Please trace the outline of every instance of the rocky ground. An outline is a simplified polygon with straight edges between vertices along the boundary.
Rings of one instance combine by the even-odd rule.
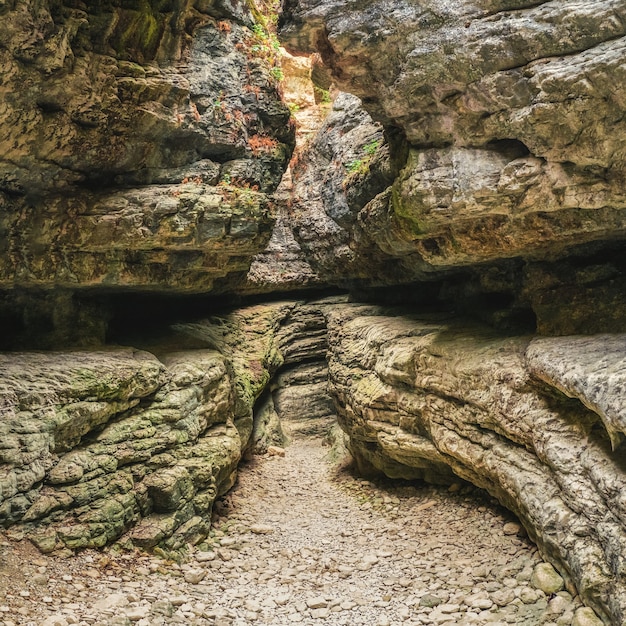
[[[474,487],[455,485],[447,489],[415,483],[370,482],[354,476],[347,465],[331,463],[321,438],[298,437],[285,451],[255,458],[243,466],[236,488],[216,505],[217,515],[211,539],[193,550],[187,563],[174,563],[140,553],[94,552],[43,556],[17,537],[0,536],[0,625],[59,626],[79,624],[156,626],[166,624],[218,625],[222,626],[310,624],[362,625],[427,624],[497,624],[578,626],[599,624],[593,613],[563,589],[563,581],[540,557],[511,516]]]

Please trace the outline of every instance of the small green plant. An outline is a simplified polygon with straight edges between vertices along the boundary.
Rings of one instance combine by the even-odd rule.
[[[378,140],[373,140],[367,144],[363,146],[363,150],[367,155],[372,156],[373,156],[379,147],[380,145],[380,140],[376,139]]]
[[[289,104],[288,102],[288,107],[292,115],[296,113],[300,110],[300,106],[296,103],[290,102]]]
[[[224,99],[225,95],[223,89],[218,96],[214,99],[212,104],[214,108],[221,108],[224,101]]]
[[[315,101],[319,104],[328,104],[332,102],[330,91],[325,89],[320,88],[314,85],[314,93]]]
[[[257,23],[253,25],[252,30],[254,34],[258,37],[262,39],[266,39],[268,36],[268,34],[266,30],[261,24]]]
[[[374,139],[362,146],[361,149],[365,156],[361,158],[354,159],[346,164],[347,174],[343,181],[342,185],[344,189],[357,179],[368,175],[373,158],[381,143],[381,139]]]
[[[347,169],[349,173],[354,173],[358,171],[362,168],[363,164],[363,160],[361,159],[355,159],[347,164]]]
[[[275,80],[279,81],[283,81],[284,79],[284,74],[283,70],[279,67],[274,67],[270,69],[270,74]]]
[[[277,65],[280,51],[280,43],[275,33],[270,31],[260,23],[255,23],[252,27],[252,31],[253,37],[251,42],[249,42],[249,53],[253,56],[267,59],[273,65]]]

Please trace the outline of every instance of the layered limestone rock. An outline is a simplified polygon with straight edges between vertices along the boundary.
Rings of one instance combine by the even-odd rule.
[[[380,470],[390,477],[419,478],[445,483],[457,476],[483,488],[516,513],[540,549],[576,587],[585,601],[597,610],[608,623],[621,624],[626,616],[626,595],[622,567],[626,538],[624,499],[626,480],[620,450],[610,446],[624,434],[618,396],[623,384],[623,337],[536,339],[498,334],[494,330],[440,317],[422,318],[374,307],[353,305],[338,308],[329,314],[330,385],[337,402],[340,423],[349,435],[351,451],[364,471]]]
[[[95,352],[19,353],[2,355],[0,482],[0,524],[27,534],[43,551],[104,545],[114,541],[170,553],[202,540],[208,532],[213,501],[233,484],[238,462],[247,450],[263,451],[286,440],[280,422],[292,431],[327,433],[336,415],[350,439],[350,449],[361,471],[446,484],[461,478],[487,490],[518,516],[546,556],[608,623],[622,623],[626,608],[621,568],[626,540],[622,498],[626,485],[619,446],[625,430],[617,391],[623,387],[623,336],[540,338],[506,335],[439,314],[426,317],[372,305],[345,304],[345,299],[329,298],[314,302],[282,302],[254,305],[191,323],[178,324],[174,333],[145,342],[144,350],[123,349]]]
[[[344,298],[327,298],[316,302],[298,304],[284,321],[277,335],[284,361],[270,385],[271,401],[282,424],[292,433],[317,434],[325,437],[337,419],[334,404],[328,392],[328,367],[327,360],[328,344],[326,326],[326,315]]]
[[[333,298],[313,303],[287,302],[250,306],[192,323],[178,324],[172,333],[144,340],[145,350],[115,348],[89,352],[7,353],[0,355],[0,526],[20,528],[45,553],[65,546],[70,548],[101,547],[114,541],[169,553],[202,540],[209,531],[213,502],[233,485],[239,460],[249,450],[264,452],[269,445],[285,443],[279,420],[292,421],[301,431],[325,433],[336,418],[327,386],[325,314],[337,304]]]
[[[11,2],[0,5],[0,63],[3,69],[0,105],[4,131],[0,140],[0,196],[1,216],[0,287],[132,288],[184,292],[208,292],[217,280],[245,274],[253,255],[268,244],[274,213],[267,194],[276,188],[294,145],[289,110],[280,100],[278,58],[273,42],[254,3],[204,2],[185,1],[176,3],[150,2]]]
[[[64,545],[71,548],[100,547],[111,542],[136,523],[129,539],[137,546],[176,548],[207,535],[212,504],[216,497],[231,487],[244,443],[232,420],[233,392],[223,357],[212,350],[170,354],[162,363],[146,352],[122,351],[84,353],[17,354],[3,359],[3,435],[1,496],[2,525],[20,523],[37,546],[46,552]]]
[[[274,340],[279,325],[294,303],[249,308],[234,314],[178,329],[184,334],[151,345],[159,358],[148,352],[130,349],[90,352],[18,353],[2,355],[0,435],[3,443],[0,452],[0,525],[19,525],[43,552],[66,546],[71,548],[100,547],[125,535],[124,541],[137,546],[171,551],[202,540],[209,531],[213,501],[233,485],[239,460],[249,445],[253,426],[253,406],[282,360]],[[176,352],[171,346],[195,343],[195,348]]]
[[[626,409],[622,401],[626,380],[626,338],[622,335],[596,335],[589,337],[574,337],[534,339],[526,354],[529,367],[533,375],[543,380],[569,397],[577,398],[590,409],[600,416],[615,448],[619,446],[626,432]]]
[[[288,214],[290,227],[306,259],[321,277],[338,285],[361,279],[373,284],[382,284],[398,262],[386,266],[384,261],[390,261],[373,242],[359,222],[359,215],[365,204],[394,181],[394,172],[383,136],[382,127],[374,122],[362,108],[358,98],[341,93],[333,104],[332,110],[318,133],[299,154],[293,166],[293,192]]]
[[[306,214],[295,214],[295,236],[311,257],[314,267],[328,268],[330,280],[337,283],[393,284],[434,279],[448,282],[439,297],[468,301],[480,293],[509,299],[511,309],[532,309],[543,333],[585,332],[591,318],[596,330],[624,330],[624,269],[621,264],[621,249],[626,232],[626,204],[621,182],[626,168],[620,141],[626,130],[620,113],[625,93],[620,69],[624,64],[624,7],[618,2],[473,2],[388,3],[373,1],[357,5],[341,1],[288,0],[282,20],[282,36],[290,50],[319,51],[338,87],[361,98],[365,109],[385,128],[388,149],[381,141],[371,155],[350,156],[350,151],[365,144],[349,140],[358,119],[362,133],[371,132],[372,121],[338,103],[335,119],[314,142],[294,172]],[[558,312],[564,300],[575,300],[580,323],[570,323],[571,313]],[[593,289],[598,289],[611,306],[594,312]],[[380,165],[389,150],[392,166],[381,180]],[[578,280],[567,280],[569,258],[580,275]],[[343,274],[332,261],[333,255],[346,261]],[[347,139],[336,137],[336,129],[343,128]],[[318,240],[324,224],[326,237]]]

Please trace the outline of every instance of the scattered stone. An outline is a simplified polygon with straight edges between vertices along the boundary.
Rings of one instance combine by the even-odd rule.
[[[571,606],[571,602],[561,596],[555,595],[548,603],[547,608],[549,613],[557,614],[561,614],[568,610]]]
[[[44,620],[41,624],[41,626],[69,626],[69,622],[67,620],[65,616],[59,615],[53,615]]]
[[[285,457],[285,449],[281,447],[275,446],[268,446],[267,451],[268,455],[270,456],[274,456]]]
[[[171,617],[174,612],[174,607],[172,603],[168,600],[160,600],[153,602],[150,608],[151,613],[158,615],[163,615],[167,617]]]
[[[93,605],[93,609],[96,611],[102,611],[115,608],[127,606],[128,604],[128,600],[126,594],[119,593],[115,593],[106,596],[97,601]]]
[[[572,626],[603,626],[603,623],[591,608],[583,607],[576,610],[573,621],[572,622]]]
[[[306,603],[309,608],[312,609],[326,608],[328,605],[327,601],[322,597],[317,597],[315,598],[307,599]]]
[[[272,598],[275,603],[279,606],[283,606],[287,604],[291,598],[291,594],[287,593],[282,593],[284,594],[278,594]]]
[[[425,595],[421,597],[419,602],[420,606],[432,608],[441,605],[443,601],[438,597],[434,595],[429,594],[425,594]]]
[[[503,589],[490,594],[492,601],[499,606],[502,607],[512,603],[515,599],[515,594],[513,589]]]
[[[513,522],[509,522],[503,525],[503,533],[508,536],[512,536],[520,534],[522,528],[520,524]]]
[[[540,563],[535,566],[531,580],[531,584],[536,588],[548,595],[558,592],[564,588],[564,582],[561,576],[556,571],[552,565],[548,563]]]
[[[478,608],[484,610],[490,609],[493,605],[493,601],[489,598],[485,596],[472,596],[464,600],[464,603],[473,608]]]
[[[250,527],[250,531],[255,534],[271,534],[274,532],[274,528],[272,526],[265,524],[252,524]]]
[[[150,613],[150,606],[134,606],[125,610],[126,616],[131,622],[137,622],[142,619],[146,619]]]
[[[33,583],[39,586],[45,586],[48,584],[49,578],[47,575],[38,573],[39,574],[34,574],[31,579]]]
[[[256,600],[251,598],[247,599],[244,603],[244,607],[247,611],[256,613],[262,610],[261,604]]]
[[[206,570],[196,569],[185,571],[184,576],[185,581],[195,585],[201,582],[205,578],[206,574]]]

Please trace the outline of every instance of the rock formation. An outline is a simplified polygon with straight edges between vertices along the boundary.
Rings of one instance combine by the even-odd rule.
[[[626,8],[618,0],[529,2],[520,0],[406,1],[284,0],[279,35],[292,53],[316,53],[312,62],[285,56],[286,83],[272,21],[253,1],[0,1],[0,295],[1,347],[20,351],[0,354],[0,524],[26,534],[42,549],[98,547],[114,541],[171,554],[207,536],[214,499],[232,486],[241,457],[285,442],[281,415],[305,431],[325,432],[337,415],[360,470],[445,484],[461,478],[485,489],[515,513],[546,556],[608,624],[626,621],[623,437],[624,335],[626,328],[626,213],[624,135]],[[261,303],[260,296],[314,289],[346,289],[367,305],[330,297]],[[341,90],[317,135],[310,124],[331,87]],[[302,109],[300,136],[307,137],[284,176],[294,148],[295,124],[285,100]],[[235,308],[233,299],[251,295],[259,299]]]
[[[159,356],[131,349],[90,352],[16,353],[2,355],[0,394],[2,448],[0,456],[0,522],[5,526],[21,524],[39,548],[47,552],[64,545],[71,548],[101,547],[132,529],[126,540],[139,547],[175,550],[204,538],[209,530],[213,500],[233,486],[238,462],[249,445],[252,429],[253,407],[282,358],[275,345],[276,326],[293,304],[249,308],[233,315],[180,328],[181,336],[151,347]],[[186,343],[195,349],[174,352],[170,346]]]
[[[327,392],[326,327],[323,311],[333,306],[333,300],[307,305],[296,301],[246,307],[225,315],[178,325],[174,334],[151,342],[146,350],[116,349],[82,352],[17,353],[1,355],[0,404],[2,415],[0,422],[0,525],[19,525],[45,553],[63,546],[72,548],[101,547],[125,535],[126,544],[159,549],[167,554],[204,538],[209,530],[213,502],[233,485],[239,460],[248,449],[265,450],[279,431],[278,418],[284,416],[328,429],[335,410]],[[270,392],[270,378],[281,368]]]
[[[3,131],[0,143],[0,187],[2,250],[0,261],[0,288],[131,288],[169,292],[209,292],[218,280],[245,274],[253,255],[263,249],[271,234],[274,213],[268,194],[277,187],[294,144],[289,111],[280,98],[276,49],[263,23],[256,23],[251,3],[182,1],[177,3],[143,2],[105,2],[77,7],[75,2],[4,2],[0,8],[0,62],[4,71],[0,96]]]
[[[395,3],[393,8],[375,1],[353,6],[341,1],[291,0],[285,3],[281,34],[290,50],[319,51],[339,88],[359,97],[374,120],[383,124],[387,145],[374,135],[371,121],[339,104],[323,135],[317,139],[293,176],[303,181],[295,196],[304,199],[304,215],[295,214],[294,233],[335,283],[372,284],[442,281],[437,297],[480,314],[485,305],[495,308],[491,321],[504,317],[535,316],[538,329],[549,334],[561,333],[624,330],[624,270],[621,260],[626,221],[622,180],[625,166],[619,138],[624,131],[621,113],[625,82],[620,74],[624,56],[623,5],[613,2],[583,3],[529,2]],[[340,257],[346,270],[338,275],[328,257]],[[371,134],[374,143],[365,144],[355,127],[358,118],[362,134]],[[381,178],[387,150],[391,156]],[[320,242],[320,224],[328,235]],[[597,299],[612,306],[597,308]],[[576,301],[570,309],[563,306],[564,301]]]
[[[508,336],[449,317],[422,318],[370,306],[350,305],[336,308],[329,316],[330,374],[331,388],[336,398],[340,423],[350,437],[350,449],[363,471],[379,470],[389,476],[449,483],[457,476],[483,488],[516,513],[543,552],[576,587],[584,599],[602,614],[609,623],[621,624],[626,614],[621,565],[626,536],[623,507],[626,473],[610,442],[624,433],[616,406],[623,381],[624,337],[572,338],[540,338]],[[555,390],[566,390],[567,396]]]

